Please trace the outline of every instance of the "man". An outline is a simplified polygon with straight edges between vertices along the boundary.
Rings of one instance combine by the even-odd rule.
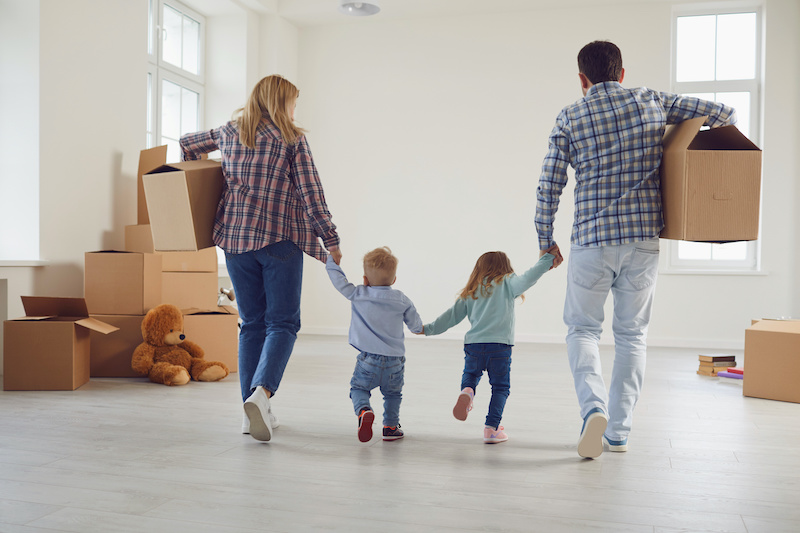
[[[561,192],[566,184],[568,164],[575,169],[575,217],[572,231],[564,319],[568,328],[567,341],[568,355],[584,425],[577,444],[580,457],[597,458],[607,446],[610,451],[626,452],[633,410],[640,394],[645,369],[646,341],[657,275],[660,231],[663,227],[659,171],[665,125],[704,115],[708,126],[715,127],[736,123],[735,109],[718,103],[640,88],[627,89],[620,86],[624,76],[621,53],[615,44],[597,40],[585,46],[578,54],[579,77],[584,98],[562,110],[551,133],[537,192],[536,225],[541,253],[556,245],[553,236],[553,224]],[[608,394],[602,377],[598,344],[602,330],[604,305],[610,291],[614,298],[614,319],[615,359]],[[556,246],[556,253],[555,267],[564,260]]]

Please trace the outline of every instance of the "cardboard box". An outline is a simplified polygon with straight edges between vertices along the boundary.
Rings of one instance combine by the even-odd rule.
[[[211,361],[219,361],[225,363],[231,372],[238,372],[238,341],[239,329],[238,324],[239,316],[235,308],[228,306],[220,306],[211,310],[191,309],[182,310],[184,317],[184,331],[186,338],[198,344],[205,352],[205,359]]]
[[[167,153],[167,145],[141,150],[139,160],[137,182],[137,224],[149,224],[149,218],[144,190],[143,183],[143,176],[166,163]]]
[[[93,330],[90,334],[90,377],[142,377],[131,368],[132,355],[137,346],[144,341],[140,327],[145,315],[89,315],[92,317],[119,329],[112,335],[103,335]]]
[[[216,248],[205,248],[198,251],[180,252],[156,252],[153,245],[153,241],[150,224],[144,225],[131,225],[125,227],[125,250],[134,252],[147,253],[156,253],[162,256],[162,271],[167,272],[218,272],[218,257]]]
[[[745,330],[745,351],[743,392],[745,396],[800,403],[800,320],[760,320]]]
[[[209,160],[197,160],[160,166],[142,177],[155,251],[194,251],[214,246],[212,235],[216,213],[223,187],[223,176],[220,162]]]
[[[162,260],[160,255],[118,251],[99,251],[85,253],[85,298],[90,313],[100,315],[143,315],[150,309],[161,303],[162,289]]]
[[[162,272],[163,286],[161,302],[171,304],[181,309],[189,308],[212,309],[217,306],[219,291],[218,276],[216,272]]]
[[[23,296],[22,301],[26,317],[4,321],[4,390],[75,390],[90,380],[90,331],[96,331],[105,335],[116,331],[116,327],[90,317],[84,298],[29,297]]]
[[[678,240],[704,242],[725,242],[754,240],[758,237],[762,152],[734,126],[728,126],[699,131],[706,117],[699,117],[668,127],[664,139],[664,149],[661,170],[661,188],[665,225],[660,234],[661,238]]]

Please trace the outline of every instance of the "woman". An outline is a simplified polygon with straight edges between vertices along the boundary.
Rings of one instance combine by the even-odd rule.
[[[300,304],[303,252],[325,263],[327,255],[319,239],[338,264],[341,258],[338,236],[326,204],[322,188],[304,132],[294,124],[294,113],[299,90],[282,76],[272,75],[264,78],[254,87],[245,107],[237,111],[238,117],[220,128],[185,135],[180,140],[184,160],[197,160],[204,154],[220,149],[225,183],[216,216],[213,241],[225,252],[228,271],[234,288],[242,321],[239,345],[239,372],[244,410],[243,432],[260,441],[270,441],[278,423],[271,411],[270,399],[277,391],[300,327]]]

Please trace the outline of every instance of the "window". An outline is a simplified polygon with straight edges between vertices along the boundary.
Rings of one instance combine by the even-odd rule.
[[[147,120],[146,147],[151,147],[166,144],[168,148],[167,161],[174,162],[180,160],[179,139],[181,135],[201,129],[204,91],[204,74],[203,70],[205,18],[175,0],[150,0],[148,35],[149,66],[147,80]]]
[[[698,13],[676,13],[674,17],[673,63],[672,78],[674,92],[724,103],[736,108],[738,119],[737,128],[758,146],[759,140],[761,77],[761,11],[753,10],[723,10]],[[668,265],[671,269],[685,271],[755,271],[758,267],[758,241],[719,244],[670,241],[668,253]]]

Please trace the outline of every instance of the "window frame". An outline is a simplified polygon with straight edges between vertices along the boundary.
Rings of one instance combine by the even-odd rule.
[[[148,118],[151,127],[146,130],[147,148],[164,144],[162,122],[162,87],[165,80],[198,94],[197,123],[197,131],[202,130],[204,126],[205,92],[205,65],[206,31],[207,25],[205,17],[185,4],[177,0],[149,0],[148,43],[148,66],[147,70],[148,80]],[[198,39],[198,74],[192,73],[163,60],[163,49],[161,42],[164,8],[165,4],[200,23]]]
[[[747,137],[758,146],[762,137],[763,89],[764,81],[763,60],[763,26],[764,22],[763,7],[760,3],[749,2],[731,2],[725,5],[715,6],[679,6],[673,8],[671,28],[671,64],[670,71],[671,91],[677,94],[736,92],[750,92],[750,130]],[[752,79],[696,81],[677,82],[678,21],[679,17],[736,14],[740,13],[755,13],[756,19],[755,26],[755,75]],[[679,258],[680,241],[670,240],[667,248],[665,273],[718,274],[759,274],[761,270],[761,246],[760,239],[754,241],[747,241],[747,254],[744,260],[684,259]]]

